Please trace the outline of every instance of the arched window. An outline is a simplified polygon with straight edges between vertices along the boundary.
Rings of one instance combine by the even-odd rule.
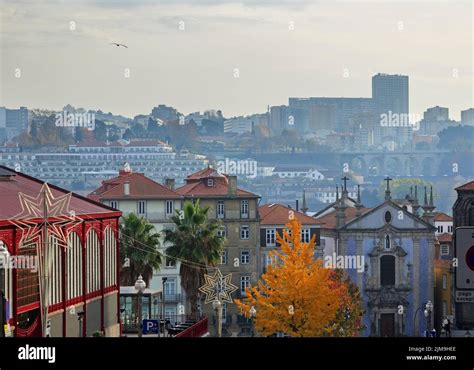
[[[95,230],[90,230],[87,234],[86,252],[87,260],[87,288],[86,292],[89,293],[96,291],[100,288],[100,262],[99,243],[99,239]]]
[[[105,287],[116,285],[117,262],[116,247],[116,242],[115,235],[113,231],[110,227],[107,227],[104,232],[105,260],[105,266],[104,270],[105,280]]]
[[[45,269],[47,269],[49,274],[49,283],[48,304],[51,305],[62,302],[62,277],[61,254],[61,250],[60,243],[57,237],[52,234],[49,238],[49,242],[45,252]]]
[[[68,299],[76,298],[83,294],[82,283],[82,247],[80,239],[77,233],[71,232],[68,237],[68,247],[66,251],[67,282],[67,290],[66,294]]]
[[[385,238],[385,249],[390,249],[391,247],[391,240],[389,235],[386,235]]]
[[[395,256],[385,255],[380,258],[380,282],[381,286],[390,286],[395,285]]]
[[[17,303],[18,307],[26,306],[40,301],[39,277],[38,270],[39,269],[17,268]],[[18,254],[27,258],[37,258],[38,237],[34,238],[25,237],[21,242],[19,246]]]

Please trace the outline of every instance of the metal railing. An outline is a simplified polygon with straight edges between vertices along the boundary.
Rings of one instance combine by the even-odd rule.
[[[181,298],[181,294],[169,294],[165,293],[165,303],[173,303],[178,302],[182,303]],[[157,302],[162,302],[162,300],[161,293],[157,298]]]
[[[225,213],[225,217],[222,219],[255,219],[256,217],[256,212],[255,210],[251,210],[248,212],[244,214],[243,215],[240,211],[236,211],[226,210]]]
[[[123,212],[123,216],[127,216],[131,213],[134,213],[141,217],[145,218],[150,222],[162,221],[166,221],[170,222],[170,218],[174,215],[173,214],[169,214],[165,212],[146,212],[142,214],[138,214],[137,212]]]
[[[201,337],[208,332],[208,319],[209,318],[205,317],[190,327],[184,330],[180,333],[174,336],[177,337]]]

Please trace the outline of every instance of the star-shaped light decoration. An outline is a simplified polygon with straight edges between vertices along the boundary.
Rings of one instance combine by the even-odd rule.
[[[36,198],[20,192],[18,194],[22,211],[9,221],[21,231],[20,244],[26,240],[32,240],[42,235],[42,230],[39,224],[44,217],[44,211],[46,207],[46,215],[48,219],[48,231],[50,235],[54,235],[60,245],[67,246],[68,242],[67,238],[68,230],[77,224],[83,222],[69,207],[72,192],[58,197],[54,197],[47,183],[44,183]]]
[[[232,273],[224,276],[219,269],[216,269],[213,275],[204,274],[205,284],[198,289],[206,295],[205,304],[218,300],[224,302],[232,303],[233,301],[230,295],[239,288],[231,283]]]

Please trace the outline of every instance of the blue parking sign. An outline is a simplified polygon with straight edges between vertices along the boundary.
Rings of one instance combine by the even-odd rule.
[[[146,319],[144,320],[143,321],[142,329],[143,334],[159,334],[160,330],[159,321],[157,320],[152,320]]]

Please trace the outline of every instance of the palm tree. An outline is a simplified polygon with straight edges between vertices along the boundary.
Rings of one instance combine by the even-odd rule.
[[[176,215],[171,218],[175,225],[175,231],[167,230],[165,237],[165,241],[173,244],[166,251],[170,257],[174,257],[178,260],[183,260],[180,267],[181,284],[186,294],[191,310],[191,314],[196,315],[198,311],[199,289],[204,283],[204,275],[207,271],[206,266],[216,266],[220,258],[225,242],[225,238],[218,236],[218,231],[221,223],[217,220],[208,220],[208,215],[209,207],[201,208],[198,200],[194,205],[192,202],[186,201],[182,211],[176,211]]]
[[[148,222],[145,218],[136,216],[136,214],[132,213],[122,219],[123,221],[120,226],[121,238],[120,258],[123,267],[126,258],[129,258],[129,266],[121,268],[121,284],[127,286],[133,286],[140,273],[148,288],[154,269],[159,269],[162,262],[162,256],[159,250],[160,242],[160,234],[155,232],[153,225]]]

